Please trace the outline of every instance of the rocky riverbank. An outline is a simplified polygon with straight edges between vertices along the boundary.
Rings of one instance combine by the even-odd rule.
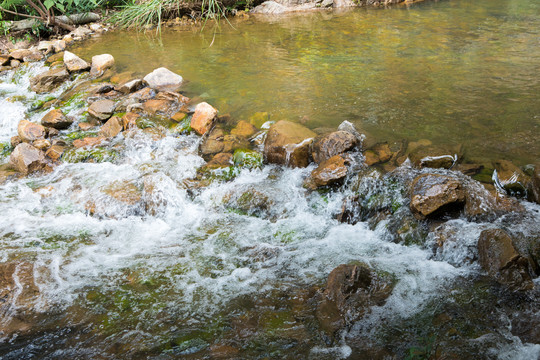
[[[31,90],[37,93],[60,92],[57,96],[34,106],[33,111],[45,112],[39,123],[18,118],[17,134],[1,149],[6,163],[0,165],[0,184],[14,183],[26,177],[39,178],[69,163],[98,163],[118,161],[127,141],[133,146],[150,141],[156,144],[169,138],[198,137],[196,155],[204,160],[194,174],[176,186],[184,188],[195,199],[204,189],[228,184],[243,171],[266,168],[310,168],[302,180],[306,198],[314,194],[344,193],[341,210],[332,214],[338,222],[353,224],[364,222],[371,229],[385,228],[388,243],[431,249],[434,259],[444,257],[458,247],[462,249],[454,265],[475,264],[481,269],[476,277],[466,279],[482,289],[489,288],[488,294],[466,295],[461,287],[457,292],[465,297],[486,296],[481,308],[484,315],[492,301],[515,324],[511,332],[524,342],[537,343],[538,316],[524,321],[524,314],[534,313],[538,300],[538,276],[540,272],[540,239],[537,219],[540,200],[540,164],[521,169],[504,159],[493,163],[494,172],[487,173],[481,165],[463,163],[460,148],[440,148],[426,140],[391,144],[368,138],[346,120],[336,129],[310,129],[300,124],[285,120],[273,121],[262,111],[247,119],[235,119],[197,98],[188,98],[182,92],[183,77],[163,67],[141,77],[116,72],[113,56],[106,54],[95,55],[87,61],[66,50],[62,39],[20,52],[12,52],[4,61],[10,71],[25,62],[45,60],[49,67],[30,79]],[[370,345],[367,341],[355,343],[353,327],[374,308],[384,306],[397,283],[394,276],[365,263],[352,262],[338,266],[328,274],[326,283],[300,289],[296,293],[257,299],[252,306],[258,310],[265,307],[288,308],[276,322],[294,324],[286,332],[300,343],[312,346],[314,337],[327,345],[337,345],[347,333],[355,351],[376,358],[399,355],[406,343],[395,346]],[[12,338],[16,335],[32,336],[36,322],[47,323],[36,310],[39,291],[31,262],[10,259],[0,266],[0,290],[3,338]],[[426,326],[438,339],[417,351],[442,355],[452,352],[459,358],[475,347],[468,341],[480,336],[488,326],[501,327],[503,321],[492,316],[479,321],[479,325],[463,324],[461,316],[473,318],[476,308],[468,308],[464,299],[457,305],[447,303],[433,314],[433,323]],[[79,198],[89,217],[99,219],[119,219],[131,216],[142,217],[158,213],[169,198],[156,196],[158,189],[150,173],[140,182],[114,183],[102,191],[122,207],[112,212],[93,197]],[[286,211],[272,195],[260,189],[238,187],[228,190],[219,206],[240,215],[276,221]],[[245,316],[231,319],[232,337],[241,338],[273,323],[256,310]],[[240,353],[239,345],[232,346],[229,338],[205,351],[226,358]],[[475,242],[463,244],[462,221],[477,225]],[[251,255],[267,259],[276,255],[269,251]],[[48,196],[45,185],[35,190],[44,197]],[[75,108],[79,109],[79,116],[68,115]],[[510,312],[514,305],[520,311]]]

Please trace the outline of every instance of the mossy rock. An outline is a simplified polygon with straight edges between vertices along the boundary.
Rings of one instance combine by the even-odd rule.
[[[89,162],[95,162],[99,163],[104,162],[112,162],[118,158],[118,153],[113,150],[105,148],[84,149],[71,149],[63,153],[62,158],[64,162],[72,163]]]
[[[243,149],[238,149],[234,151],[233,158],[233,162],[235,166],[243,168],[251,169],[262,168],[263,162],[263,154],[253,150]]]
[[[0,143],[0,159],[4,159],[8,157],[12,152],[14,149],[10,142],[5,142],[7,143]]]
[[[178,123],[174,122],[171,125],[171,130],[175,133],[182,135],[186,135],[190,134],[193,130],[191,127],[191,117],[187,117]]]

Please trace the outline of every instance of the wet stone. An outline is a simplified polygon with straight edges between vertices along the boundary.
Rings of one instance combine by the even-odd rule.
[[[338,155],[336,155],[322,162],[316,169],[312,171],[310,177],[306,181],[304,185],[308,188],[313,190],[317,188],[334,184],[341,182],[344,180],[347,174],[347,169],[344,158]]]
[[[10,156],[9,162],[12,167],[21,173],[26,174],[47,169],[47,163],[43,152],[35,147],[29,144],[25,143],[20,143],[14,150]]]
[[[92,76],[102,76],[105,71],[106,70],[110,68],[114,65],[115,61],[113,56],[109,54],[100,54],[102,55],[97,55],[92,57],[91,69],[90,72]]]
[[[137,91],[141,89],[144,85],[143,86],[143,81],[140,79],[135,79],[125,83],[118,87],[118,91],[119,91],[125,94],[129,94]]]
[[[183,77],[163,67],[157,69],[145,76],[143,80],[147,83],[149,87],[155,90],[160,91],[177,91],[183,83]]]
[[[115,103],[111,100],[103,99],[105,100],[99,100],[91,104],[88,109],[88,113],[95,118],[99,120],[104,121],[110,118],[114,112],[115,108]]]
[[[31,145],[38,149],[44,151],[48,149],[51,145],[50,141],[45,139],[38,139],[40,140],[35,140]]]
[[[122,125],[124,129],[125,130],[137,128],[137,121],[140,117],[140,115],[136,113],[132,112],[127,112],[122,118]]]
[[[123,127],[122,120],[116,116],[113,116],[104,124],[98,133],[99,136],[102,136],[110,138],[117,136],[123,129]]]
[[[69,72],[77,72],[86,70],[90,68],[90,64],[74,54],[68,51],[65,51],[64,54],[63,60]]]
[[[434,174],[424,174],[415,178],[411,186],[411,202],[410,207],[414,214],[421,218],[427,216],[434,215],[437,211],[454,206],[458,207],[463,206],[465,199],[465,194],[459,181],[455,178],[449,176]]]
[[[88,147],[92,147],[100,145],[104,140],[105,142],[105,137],[86,137],[82,139],[78,139],[73,142],[73,146],[76,148]]]
[[[239,121],[235,128],[234,127],[231,131],[231,135],[234,135],[242,137],[248,138],[252,136],[257,132],[257,128],[253,125],[245,121],[241,120],[242,121]]]
[[[316,138],[313,143],[312,154],[314,161],[319,164],[327,160],[336,155],[339,155],[353,149],[357,143],[357,138],[352,133],[345,131],[336,131],[329,134]]]
[[[206,102],[202,102],[195,107],[195,111],[191,120],[191,128],[200,135],[203,135],[210,130],[213,126],[215,122],[218,111]]]
[[[60,68],[47,71],[30,79],[31,89],[37,93],[44,93],[51,92],[61,85],[66,81],[70,79],[70,76],[68,72],[65,68]]]
[[[310,146],[316,135],[313,131],[299,124],[284,120],[283,119],[270,127],[266,139],[264,149],[265,158],[268,163],[272,163],[286,165],[293,167],[305,167],[309,165],[311,159]]]
[[[49,112],[42,118],[41,123],[44,126],[53,128],[61,130],[62,129],[67,129],[73,122],[73,120],[69,118],[64,115],[61,109],[54,109]]]
[[[56,161],[60,159],[64,151],[64,147],[60,145],[54,145],[50,147],[44,155],[54,161]]]
[[[43,126],[26,120],[22,120],[19,124],[17,129],[18,135],[23,142],[32,142],[32,141],[45,138],[46,132]]]

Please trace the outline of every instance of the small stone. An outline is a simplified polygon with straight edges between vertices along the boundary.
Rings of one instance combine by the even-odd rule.
[[[15,50],[10,53],[11,58],[21,61],[21,62],[24,61],[24,57],[29,56],[32,52],[31,50],[27,49],[17,49],[19,50]]]
[[[74,54],[68,51],[65,51],[64,54],[63,60],[69,72],[75,72],[87,70],[90,66],[87,62],[82,59]]]
[[[130,129],[137,128],[136,120],[141,116],[137,113],[129,112],[122,117],[122,124],[124,129],[126,130]]]
[[[142,102],[145,101],[152,99],[156,96],[156,92],[152,89],[148,87],[140,90],[130,95],[129,98],[135,99]]]
[[[107,140],[103,137],[86,137],[82,139],[78,139],[73,142],[73,146],[77,148],[86,147],[92,147],[100,145],[104,140]]]
[[[93,32],[89,29],[81,26],[81,27],[76,28],[71,34],[72,37],[79,37],[83,38],[91,34]]]
[[[30,79],[31,89],[37,93],[44,93],[51,92],[61,85],[66,81],[70,79],[69,72],[64,68],[57,68],[45,72]]]
[[[92,61],[90,73],[93,76],[101,76],[105,71],[106,70],[110,68],[114,65],[115,61],[113,56],[109,54],[104,54],[100,55],[97,55],[92,57]]]
[[[123,129],[122,120],[116,116],[113,116],[103,125],[98,134],[98,135],[111,138],[117,136]]]
[[[357,143],[357,139],[352,133],[345,131],[336,131],[329,134],[315,138],[313,145],[312,155],[315,162],[319,164],[333,157],[333,156],[342,154],[354,148]]]
[[[281,120],[270,127],[267,134],[264,149],[265,158],[268,163],[281,164],[293,167],[305,167],[309,165],[311,156],[310,148],[313,140],[316,136],[314,132],[302,125],[285,120]]]
[[[147,83],[149,87],[155,90],[160,91],[177,91],[183,83],[183,77],[163,67],[157,69],[145,76],[143,80]]]
[[[36,148],[43,151],[47,150],[51,145],[50,141],[45,139],[40,139],[33,142],[32,145]]]
[[[42,118],[41,123],[44,126],[53,128],[61,130],[62,129],[67,129],[73,123],[72,119],[66,117],[63,113],[61,109],[54,109],[49,112]]]
[[[172,120],[179,123],[180,122],[184,120],[187,116],[186,112],[178,111],[171,117],[171,121]]]
[[[146,101],[143,105],[143,107],[144,111],[151,115],[160,114],[167,114],[169,111],[172,104],[173,103],[167,100],[153,99]]]
[[[10,64],[10,58],[11,57],[7,56],[0,55],[0,66],[5,66]]]
[[[141,89],[144,85],[143,86],[143,81],[139,79],[135,79],[127,82],[118,87],[118,91],[119,91],[125,94],[129,94],[137,91]]]
[[[54,145],[50,147],[44,155],[54,161],[56,161],[60,159],[64,151],[64,147],[60,145]]]
[[[16,136],[11,137],[10,142],[11,145],[14,149],[18,144],[22,143],[22,138],[21,140],[20,136],[16,135]]]
[[[82,122],[78,124],[79,128],[83,131],[87,131],[95,127],[95,125],[87,122]]]
[[[230,153],[218,153],[213,157],[211,161],[208,162],[205,166],[205,168],[210,169],[214,169],[219,168],[228,167],[233,165],[233,155]]]
[[[115,104],[112,100],[104,99],[103,100],[99,100],[91,104],[88,109],[88,113],[95,118],[99,120],[104,121],[108,119],[113,115],[115,108]]]
[[[215,122],[218,111],[206,102],[202,102],[196,106],[194,115],[191,120],[191,128],[196,131],[200,135],[204,134],[211,129]]]
[[[17,129],[20,139],[24,142],[31,142],[40,139],[44,139],[46,134],[45,129],[43,126],[26,120],[22,120],[19,124]]]
[[[462,206],[465,200],[465,194],[461,184],[457,179],[449,176],[434,174],[424,174],[415,178],[411,187],[411,201],[410,206],[415,216],[422,218],[434,214],[438,210],[452,206]]]
[[[54,41],[52,45],[53,45],[54,51],[57,53],[64,51],[66,48],[66,42],[63,40],[58,40]]]
[[[342,156],[336,155],[323,161],[316,169],[312,171],[310,177],[305,181],[305,186],[310,189],[315,190],[316,188],[331,185],[340,182],[344,180],[347,174],[347,168],[345,164],[345,161]]]

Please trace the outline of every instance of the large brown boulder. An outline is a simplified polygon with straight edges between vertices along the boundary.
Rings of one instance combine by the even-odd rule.
[[[347,174],[347,168],[345,163],[345,159],[341,155],[336,155],[324,161],[315,169],[311,173],[310,177],[306,180],[305,185],[308,188],[313,190],[317,188],[334,184],[341,182],[344,180]]]
[[[317,308],[316,315],[322,329],[326,331],[328,335],[333,336],[339,330],[367,313],[370,307],[375,305],[382,306],[391,293],[393,288],[390,279],[381,276],[364,264],[354,265],[350,265],[342,264],[337,267],[329,274],[325,290],[322,295],[322,300]]]
[[[206,102],[202,102],[197,105],[190,124],[191,128],[195,131],[200,135],[203,135],[212,128],[215,122],[218,112],[218,111]]]
[[[357,143],[357,138],[352,133],[345,131],[337,131],[318,137],[314,140],[312,148],[312,155],[315,162],[319,164],[327,160],[336,155],[342,154],[354,148]]]
[[[62,129],[67,129],[73,122],[73,120],[69,118],[64,115],[61,109],[54,109],[49,112],[42,118],[41,123],[44,127],[49,127],[61,130]]]
[[[424,218],[428,216],[437,214],[443,208],[447,209],[454,206],[459,207],[463,206],[465,199],[465,194],[461,182],[457,179],[450,176],[435,174],[423,174],[416,177],[412,183],[411,188],[411,201],[410,206],[413,213],[419,218]]]
[[[266,161],[270,163],[287,165],[293,167],[305,167],[309,165],[311,158],[311,153],[310,149],[312,141],[317,136],[314,132],[302,125],[285,120],[281,120],[271,126],[268,132],[264,148],[264,153]]]
[[[531,181],[529,182],[528,191],[528,196],[530,201],[533,201],[539,204],[540,204],[540,163],[538,163],[534,166],[534,170],[531,177]]]
[[[14,150],[10,156],[9,162],[12,167],[18,171],[23,174],[27,174],[32,173],[37,171],[46,170],[48,166],[44,153],[42,151],[27,143],[20,143]]]
[[[529,263],[527,259],[519,254],[514,245],[511,237],[503,229],[489,229],[481,232],[478,242],[479,262],[483,269],[487,271],[490,276],[500,283],[516,290],[528,290],[534,287],[529,271],[528,265]]]
[[[102,136],[110,138],[117,136],[123,129],[122,119],[116,116],[113,116],[104,124],[98,133],[99,136]]]
[[[99,120],[104,121],[108,119],[113,115],[115,108],[115,103],[111,100],[105,99],[104,99],[93,102],[88,109],[88,113],[95,118]]]
[[[23,142],[31,142],[39,139],[43,139],[46,134],[45,128],[41,125],[26,120],[22,120],[18,125],[17,131],[20,138]]]
[[[54,91],[58,87],[66,81],[70,79],[69,72],[64,68],[57,68],[45,72],[30,79],[30,85],[31,89],[37,93],[45,93]]]
[[[221,128],[217,127],[212,129],[208,134],[204,136],[200,144],[200,153],[205,159],[210,157],[215,154],[223,152],[224,144],[224,139],[225,133]]]

